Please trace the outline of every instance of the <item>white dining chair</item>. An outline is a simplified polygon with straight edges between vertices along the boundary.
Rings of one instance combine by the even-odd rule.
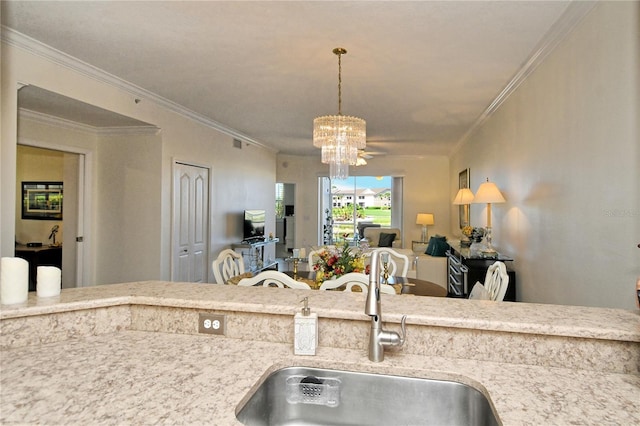
[[[276,286],[274,287],[284,288],[284,287],[300,289],[312,289],[308,284],[295,280],[288,275],[278,271],[268,270],[269,271],[264,271],[250,278],[244,278],[238,282],[238,286],[253,286],[262,283],[262,286],[267,287]]]
[[[230,278],[241,275],[245,273],[244,262],[242,255],[230,249],[226,249],[221,251],[216,259],[212,263],[212,267],[216,283],[225,285]]]
[[[469,299],[474,299],[498,301],[503,301],[508,287],[509,279],[505,264],[499,261],[495,261],[487,270],[484,283],[476,282],[469,296]]]
[[[409,269],[410,262],[408,256],[398,252],[390,248],[382,247],[384,248],[377,248],[371,251],[365,252],[365,257],[370,257],[374,254],[387,253],[389,256],[388,264],[389,272],[389,276],[394,276],[407,277]],[[383,266],[381,259],[378,263],[381,274]],[[399,267],[399,263],[401,264],[401,268]]]
[[[335,279],[327,280],[323,282],[320,286],[319,290],[329,290],[338,288],[345,285],[347,291],[353,291],[353,288],[359,288],[366,293],[368,286],[368,276],[363,273],[353,272],[342,275]]]
[[[369,286],[369,276],[362,273],[351,272],[343,275],[335,279],[324,281],[318,290],[329,290],[338,288],[344,286],[346,292],[354,292],[357,287],[363,293],[367,293]],[[380,284],[381,292],[387,294],[398,294],[393,286],[386,284]]]

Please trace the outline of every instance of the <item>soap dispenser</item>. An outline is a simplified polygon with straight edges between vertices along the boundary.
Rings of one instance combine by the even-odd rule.
[[[304,305],[301,311],[296,313],[294,317],[294,355],[315,355],[318,342],[318,320],[317,313],[311,313],[308,304],[308,297],[305,297],[302,301]]]

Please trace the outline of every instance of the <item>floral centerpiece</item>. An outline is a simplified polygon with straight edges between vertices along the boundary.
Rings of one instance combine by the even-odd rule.
[[[316,273],[316,279],[328,280],[334,277],[338,277],[351,272],[365,272],[365,267],[364,254],[357,248],[351,248],[346,242],[340,246],[326,246],[319,250],[317,254],[318,258],[314,263],[313,268]]]
[[[470,240],[470,242],[481,242],[485,232],[484,228],[466,226],[462,228],[462,234]]]

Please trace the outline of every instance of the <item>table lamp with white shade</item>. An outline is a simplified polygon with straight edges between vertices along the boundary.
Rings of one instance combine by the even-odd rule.
[[[492,236],[491,209],[491,205],[497,203],[504,203],[506,201],[500,191],[494,183],[490,182],[487,177],[487,181],[481,184],[477,191],[473,200],[474,204],[487,203],[487,211],[486,240],[486,248],[482,251],[489,254],[497,253],[492,246]]]
[[[434,215],[430,213],[419,213],[416,220],[416,224],[422,225],[422,229],[421,242],[424,243],[428,242],[427,240],[428,232],[427,225],[434,225]]]
[[[454,205],[463,205],[463,217],[464,219],[461,224],[461,227],[468,226],[469,224],[468,220],[469,216],[469,205],[473,202],[474,198],[474,194],[472,192],[469,188],[460,188],[453,202]]]

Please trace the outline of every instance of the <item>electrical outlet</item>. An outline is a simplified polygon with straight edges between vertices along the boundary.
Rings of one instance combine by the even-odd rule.
[[[221,335],[225,335],[226,329],[226,319],[225,315],[215,314],[211,314],[199,313],[199,321],[198,325],[199,333]]]

